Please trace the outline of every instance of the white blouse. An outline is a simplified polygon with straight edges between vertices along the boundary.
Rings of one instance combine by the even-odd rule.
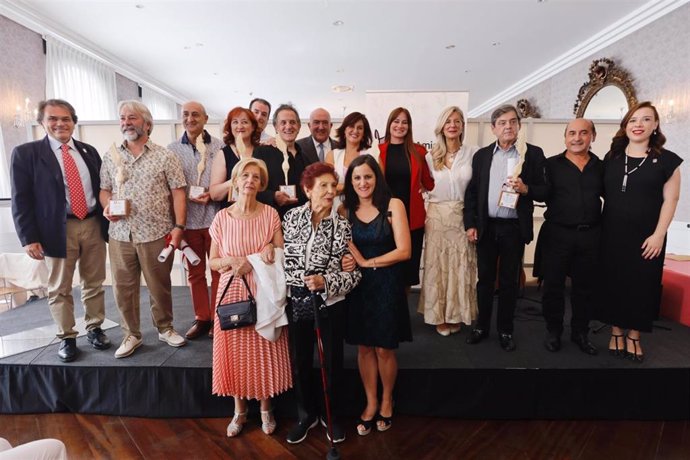
[[[344,165],[345,155],[345,149],[336,149],[332,150],[334,162],[334,167],[339,177],[339,184],[344,184],[345,178],[346,173],[348,168]],[[370,149],[359,151],[359,155],[371,154]],[[375,156],[375,160],[379,160]]]
[[[450,169],[444,164],[441,170],[435,170],[433,163],[432,155],[426,155],[426,160],[435,182],[434,190],[428,192],[429,202],[458,201],[464,202],[464,194],[472,175],[472,157],[480,147],[474,146],[462,146],[455,158]]]

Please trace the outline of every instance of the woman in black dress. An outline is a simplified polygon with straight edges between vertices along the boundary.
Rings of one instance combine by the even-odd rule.
[[[209,191],[212,200],[221,202],[221,208],[228,207],[234,200],[232,194],[231,174],[234,167],[242,158],[252,158],[254,149],[259,146],[259,136],[258,123],[253,113],[248,109],[241,107],[234,107],[228,114],[223,129],[224,134],[223,139],[225,145],[215,157],[212,166]]]
[[[401,200],[392,197],[379,166],[371,155],[363,155],[353,160],[348,170],[345,182],[345,211],[352,225],[352,240],[349,250],[362,271],[361,283],[348,295],[348,313],[346,341],[350,344],[358,346],[358,365],[367,398],[367,405],[357,424],[358,435],[366,435],[371,431],[375,416],[377,431],[385,431],[390,428],[393,409],[393,390],[397,374],[397,362],[395,351],[400,341],[412,341],[412,336],[404,280],[401,274],[402,263],[410,258],[410,236],[405,207]],[[380,375],[383,390],[378,416],[379,401],[377,394],[377,384]]]
[[[605,158],[604,198],[602,248],[603,288],[602,320],[612,325],[612,334],[609,345],[610,354],[627,357],[635,362],[642,362],[644,356],[640,341],[640,332],[651,332],[653,322],[659,311],[661,282],[667,230],[673,218],[679,197],[681,157],[663,148],[666,139],[659,126],[658,112],[650,102],[643,102],[631,108],[624,117]]]
[[[426,215],[422,193],[434,189],[434,181],[425,158],[426,150],[422,145],[413,143],[412,122],[409,111],[402,107],[397,107],[390,113],[387,123],[384,143],[378,146],[380,153],[379,162],[384,173],[384,177],[394,197],[400,199],[406,207],[411,236],[411,258],[403,264],[403,274],[406,286],[414,286],[420,283],[419,274],[425,227],[425,219]]]

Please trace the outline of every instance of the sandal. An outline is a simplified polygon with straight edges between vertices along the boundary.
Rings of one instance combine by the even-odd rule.
[[[357,421],[357,425],[356,427],[358,435],[365,436],[371,433],[375,419],[373,418],[369,420],[364,420],[360,418]]]
[[[276,420],[273,415],[273,409],[266,411],[260,411],[262,424],[261,427],[262,430],[265,434],[270,435],[274,432],[277,426]]]
[[[378,431],[380,432],[384,432],[390,429],[392,425],[392,415],[389,417],[385,417],[378,413],[376,426]]]
[[[231,421],[228,425],[226,431],[227,437],[234,437],[240,434],[247,420],[247,413],[246,411],[242,413],[235,412],[233,417]]]
[[[633,352],[627,351],[627,342],[626,345],[626,357],[634,362],[641,363],[644,361],[644,354],[640,353],[638,355],[638,345],[636,345],[640,342],[640,338],[636,339],[632,338],[628,335],[626,335],[626,339],[631,341],[633,345]]]
[[[611,337],[614,341],[615,349],[610,348],[610,344],[608,350],[610,355],[618,357],[625,357],[626,353],[625,348],[625,340],[622,347],[619,347],[619,339],[623,339],[625,336],[622,334],[612,334]]]

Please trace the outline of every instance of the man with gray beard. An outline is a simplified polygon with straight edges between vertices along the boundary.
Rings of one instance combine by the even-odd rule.
[[[129,356],[143,343],[140,327],[139,299],[140,295],[140,278],[143,272],[150,294],[151,315],[160,340],[176,348],[187,343],[172,327],[173,317],[170,274],[173,261],[172,255],[163,262],[157,261],[157,256],[167,246],[166,235],[170,237],[170,244],[178,248],[185,229],[186,215],[185,179],[179,158],[172,152],[152,142],[149,137],[153,127],[153,120],[150,112],[144,104],[134,100],[119,102],[120,127],[125,139],[119,146],[113,145],[104,157],[101,173],[101,188],[99,199],[104,209],[103,215],[111,222],[109,231],[110,251],[110,260],[115,298],[122,317],[123,340],[115,355],[116,359]]]

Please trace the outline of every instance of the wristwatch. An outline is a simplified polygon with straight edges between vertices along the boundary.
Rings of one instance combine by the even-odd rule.
[[[183,232],[186,228],[186,226],[180,224],[176,224],[175,223],[174,228],[178,228],[182,230]]]

